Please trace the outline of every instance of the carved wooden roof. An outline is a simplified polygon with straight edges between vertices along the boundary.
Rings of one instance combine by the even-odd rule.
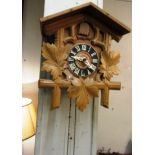
[[[109,32],[113,37],[116,41],[119,41],[123,35],[128,33],[131,31],[130,28],[129,28],[117,19],[112,16],[108,13],[104,11],[100,8],[94,4],[90,2],[70,9],[68,9],[64,11],[45,17],[44,17],[40,19],[41,25],[41,30],[43,35],[49,35],[57,31],[59,28],[64,27],[64,28],[69,26],[78,22],[86,21],[94,23],[98,26],[99,26],[101,30]]]

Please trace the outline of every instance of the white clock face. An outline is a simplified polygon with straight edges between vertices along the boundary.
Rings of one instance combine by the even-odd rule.
[[[90,75],[95,72],[96,72],[96,71],[98,67],[98,61],[99,63],[98,57],[96,52],[92,47],[92,46],[85,44],[78,44],[74,46],[70,51],[68,58],[68,65],[69,69],[75,76],[82,77],[86,77]]]

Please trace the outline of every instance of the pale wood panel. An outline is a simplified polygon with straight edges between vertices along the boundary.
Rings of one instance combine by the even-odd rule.
[[[92,155],[96,155],[97,153],[97,134],[98,120],[98,112],[99,110],[98,109],[100,105],[101,91],[99,91],[99,97],[95,98],[94,97],[93,108],[93,112],[92,123],[93,121],[92,130]]]
[[[96,134],[98,106],[99,99],[97,98],[93,100],[91,100],[88,106],[84,112],[79,111],[75,105],[75,101],[74,100],[70,101],[66,95],[66,92],[64,91],[61,93],[63,94],[61,99],[62,101],[60,108],[52,110],[50,110],[51,93],[50,89],[42,89],[41,91],[40,89],[39,99],[38,116],[37,129],[36,140],[35,155],[91,155],[95,155],[96,153]]]
[[[69,123],[68,136],[69,134],[68,141],[68,154],[66,155],[73,155],[74,153],[75,139],[75,120],[76,122],[75,118],[76,120],[75,114],[75,110],[76,106],[75,108],[75,103],[72,99],[70,102],[70,115],[69,119],[70,117]]]
[[[46,141],[45,137],[47,133],[48,121],[48,115],[50,107],[49,97],[48,97],[50,93],[51,95],[51,91],[47,89],[45,89],[44,93],[41,95],[45,95],[43,97],[42,103],[39,104],[43,104],[42,118],[41,127],[42,125],[41,134],[41,138],[40,151],[40,155],[44,154],[44,150],[46,149],[44,149],[46,145]]]
[[[76,107],[76,116],[75,133],[75,150],[74,155],[92,155],[92,133],[93,121],[92,123],[93,119],[93,105],[92,101],[91,101],[88,106],[85,110],[84,112],[79,111]]]
[[[41,97],[39,98],[42,98],[39,104],[43,104],[40,106],[40,110],[38,110],[39,115],[41,115],[38,119],[38,125],[36,138],[36,142],[35,155],[67,155],[67,149],[68,135],[69,109],[70,103],[64,92],[62,96],[62,101],[63,101],[59,109],[50,110],[51,96],[51,91],[46,89],[46,90],[41,93],[40,94]]]
[[[65,95],[65,93],[61,92],[63,93],[62,98],[61,98],[63,102],[62,103],[60,106],[60,108],[56,109],[50,111],[48,117],[48,122],[47,131],[45,139],[46,139],[46,144],[45,151],[44,155],[67,155],[67,150],[68,132],[69,112],[69,108],[70,104],[68,99]],[[49,94],[49,101],[51,97],[51,94]]]
[[[40,91],[39,89],[38,101],[38,105],[37,118],[36,133],[35,143],[35,147],[34,154],[37,155],[42,155],[40,154],[41,146],[41,139],[42,131],[42,127],[41,123],[42,125],[42,120],[43,106],[44,95],[41,95],[46,93],[44,93],[45,89],[41,89]]]

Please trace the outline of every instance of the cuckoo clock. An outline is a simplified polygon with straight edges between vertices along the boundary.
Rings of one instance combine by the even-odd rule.
[[[77,7],[49,16],[40,19],[41,25],[41,30],[43,38],[43,42],[41,52],[42,55],[41,70],[44,73],[39,81],[39,88],[52,88],[53,92],[51,95],[52,99],[51,108],[58,108],[61,103],[61,91],[64,87],[69,98],[76,100],[76,106],[82,111],[86,108],[90,98],[97,97],[100,89],[101,91],[101,103],[103,106],[108,108],[109,104],[109,90],[120,90],[121,86],[120,82],[111,81],[112,76],[119,74],[119,69],[117,65],[119,62],[120,57],[120,53],[111,50],[111,44],[112,40],[119,41],[123,35],[129,33],[130,29],[119,21],[92,3],[88,3],[81,6]]]

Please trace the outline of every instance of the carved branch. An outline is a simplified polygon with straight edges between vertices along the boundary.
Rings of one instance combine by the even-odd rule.
[[[61,28],[57,31],[56,36],[56,46],[58,46],[59,47],[60,45],[61,47],[64,39],[64,28]]]
[[[64,44],[70,43],[74,43],[75,41],[75,40],[71,35],[70,37],[66,37],[64,40]]]
[[[74,39],[76,35],[75,30],[76,25],[75,24],[71,26],[71,35]]]
[[[54,87],[52,94],[51,105],[51,109],[59,108],[60,104],[61,100],[60,102],[61,98],[61,91],[60,87],[56,84]]]
[[[109,107],[109,89],[110,88],[106,87],[102,90],[101,91],[101,105],[107,108]]]
[[[64,44],[71,43],[75,43],[76,39],[77,41],[76,36],[75,29],[76,25],[72,25],[71,28],[71,36],[64,38],[64,42],[63,40]]]
[[[52,107],[55,108],[59,107],[60,103],[61,88],[69,88],[69,90],[68,91],[72,99],[73,98],[78,98],[77,103],[78,108],[79,108],[82,112],[88,103],[89,102],[88,99],[86,100],[81,99],[81,97],[85,96],[86,95],[88,97],[87,94],[84,94],[83,95],[89,87],[89,92],[94,95],[94,94],[97,89],[101,89],[101,105],[107,108],[109,107],[109,89],[112,90],[120,90],[121,86],[121,83],[119,82],[95,82],[91,85],[87,87],[87,84],[84,88],[83,83],[81,86],[79,91],[79,86],[75,87],[77,86],[71,85],[73,84],[69,81],[64,80],[58,81],[55,83],[54,81],[45,79],[40,79],[38,82],[39,89],[40,88],[54,88],[54,92],[52,96]],[[94,92],[94,90],[96,86],[96,90]],[[79,96],[78,95],[80,92],[80,99]],[[94,97],[93,95],[92,97]]]
[[[78,35],[77,38],[77,39],[81,40],[79,39],[84,40],[91,40],[91,38],[87,36]]]
[[[39,89],[40,88],[52,88],[56,86],[54,85],[59,85],[60,88],[68,88],[71,84],[71,82],[70,81],[62,80],[56,84],[54,81],[45,79],[40,79],[38,82]],[[94,85],[100,89],[106,89],[104,88],[108,87],[108,89],[113,90],[120,90],[121,88],[121,83],[119,82],[105,82],[107,83],[103,82],[94,82]]]
[[[105,52],[108,54],[110,51],[111,45],[112,37],[109,33],[105,33],[104,38],[105,48]]]
[[[92,40],[91,43],[96,46],[99,46],[103,51],[105,48],[105,44],[102,42],[96,40]]]
[[[100,29],[97,27],[95,27],[96,31],[94,40],[91,41],[92,44],[99,47],[103,50],[105,49],[105,44],[103,42],[99,41],[99,37]]]
[[[100,30],[98,27],[95,27],[95,29],[96,31],[94,40],[99,40],[99,36]]]

